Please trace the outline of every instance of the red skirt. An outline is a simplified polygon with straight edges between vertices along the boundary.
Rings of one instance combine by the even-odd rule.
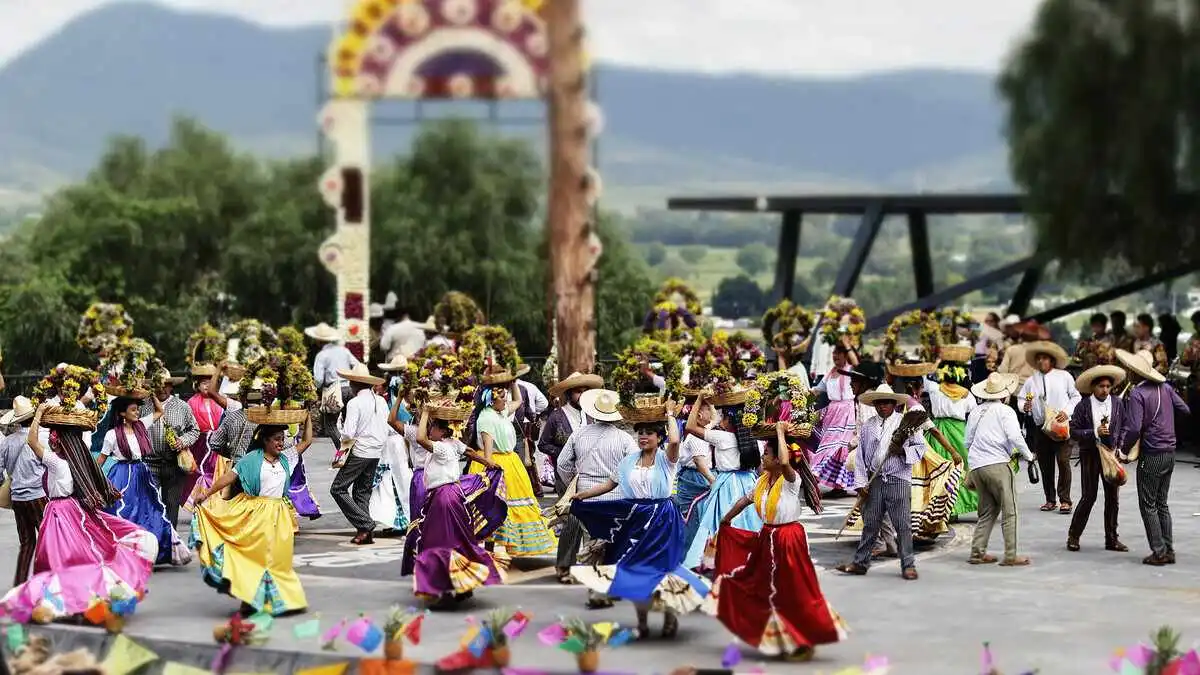
[[[789,655],[798,649],[837,642],[846,636],[845,624],[825,599],[821,591],[811,559],[805,530],[799,522],[780,525],[765,524],[761,532],[752,532],[731,527],[722,527],[716,540],[717,548],[716,560],[717,576],[709,598],[715,602],[717,618],[738,638],[768,655]]]

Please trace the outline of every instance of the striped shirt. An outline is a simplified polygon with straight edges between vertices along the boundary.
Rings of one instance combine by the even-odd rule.
[[[582,492],[605,483],[615,476],[620,462],[629,454],[640,452],[638,445],[630,434],[609,423],[599,422],[580,427],[570,437],[558,457],[558,471],[564,482],[568,483],[578,474],[577,492]],[[621,490],[615,490],[594,499],[604,501],[622,499]]]
[[[168,445],[165,439],[165,428],[169,427],[173,430],[183,449],[190,449],[200,437],[200,428],[191,407],[177,396],[172,395],[162,403],[164,414],[159,420],[146,427],[152,447],[152,454],[148,457],[142,458],[151,465],[166,463],[176,456],[178,451]],[[144,417],[154,414],[153,402],[148,400],[143,402],[139,412]]]
[[[46,497],[43,482],[44,467],[27,444],[28,428],[19,426],[16,431],[0,441],[0,478],[7,476],[11,479],[11,499],[16,502],[32,501]]]
[[[208,438],[208,445],[211,450],[234,461],[241,459],[246,453],[255,432],[257,425],[247,420],[245,408],[227,410],[218,427]]]

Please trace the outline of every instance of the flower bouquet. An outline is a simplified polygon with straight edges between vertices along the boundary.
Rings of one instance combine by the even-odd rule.
[[[387,660],[394,661],[403,660],[403,648],[405,638],[414,645],[420,645],[421,630],[426,612],[411,608],[404,609],[397,606],[391,609],[383,628],[384,636],[384,655]]]
[[[239,386],[242,391],[250,391],[260,384],[262,391],[262,405],[247,409],[247,418],[257,424],[286,425],[303,423],[307,417],[309,406],[318,400],[315,383],[305,364],[297,356],[277,350],[264,353],[246,366]]]
[[[497,365],[511,373],[515,373],[522,362],[515,340],[505,327],[497,325],[478,325],[471,328],[464,333],[458,345],[458,358],[476,377],[481,376],[488,367]]]
[[[538,637],[540,641],[548,646],[555,646],[576,656],[580,673],[595,673],[599,668],[599,650],[605,647],[617,647],[631,642],[636,637],[631,629],[623,628],[612,622],[601,622],[589,625],[578,619],[563,619],[539,632]]]
[[[886,330],[884,339],[885,359],[894,369],[897,367],[904,368],[905,356],[899,345],[901,333],[905,330],[914,326],[920,326],[918,358],[922,363],[933,363],[937,361],[942,347],[942,328],[935,313],[918,310],[914,310],[894,318]],[[895,372],[900,376],[909,376],[902,372]]]
[[[719,330],[707,341],[700,346],[693,355],[690,370],[689,387],[709,389],[712,393],[712,402],[716,405],[739,405],[745,401],[751,384],[765,368],[765,357],[759,347],[743,333],[738,332],[731,335]]]
[[[473,327],[487,323],[484,315],[474,300],[465,294],[457,291],[450,291],[435,305],[434,312],[435,326],[453,336],[461,336]]]
[[[268,350],[276,347],[278,338],[274,330],[255,319],[244,319],[232,325],[226,333],[227,343],[226,357],[230,366],[228,370],[230,379],[242,379],[247,365],[263,356]]]
[[[433,416],[457,422],[465,421],[470,415],[476,390],[476,379],[457,354],[442,345],[429,345],[416,353],[409,361],[403,380],[408,388],[407,393],[413,402],[421,406],[430,406]],[[461,430],[455,428],[456,433]]]
[[[800,356],[807,348],[815,321],[814,314],[786,299],[764,312],[761,322],[764,339],[776,352],[790,358]]]
[[[147,397],[150,393],[144,388],[148,386],[156,392],[165,382],[165,366],[156,356],[156,351],[146,340],[134,338],[117,345],[101,362],[100,367],[108,393],[117,396],[128,396],[139,399]]]
[[[971,313],[955,308],[946,308],[937,312],[936,316],[941,326],[942,332],[942,342],[946,345],[956,345],[964,341],[973,345],[979,338],[979,332],[976,327],[977,323]]]
[[[673,346],[650,337],[643,337],[617,355],[617,362],[609,378],[619,395],[622,415],[625,420],[632,422],[661,420],[665,414],[664,398],[656,392],[646,395],[639,393],[639,386],[646,382],[642,371],[644,364],[667,381],[666,393],[670,395],[681,391],[682,362],[678,350]]]
[[[755,387],[748,395],[742,412],[741,425],[752,430],[755,436],[762,438],[775,438],[775,424],[781,421],[789,421],[788,436],[799,438],[808,438],[812,436],[815,423],[820,419],[814,408],[815,397],[810,396],[807,385],[801,376],[787,371],[779,371],[758,376]]]
[[[647,335],[664,342],[694,342],[698,339],[699,326],[697,317],[702,315],[703,309],[698,296],[686,283],[679,279],[673,277],[665,282],[654,298],[654,306],[646,315],[643,322],[643,332]]]
[[[832,296],[827,303],[821,314],[821,338],[827,344],[832,346],[840,344],[842,334],[849,334],[853,344],[857,347],[861,347],[861,337],[866,328],[865,314],[853,299],[836,296]]]
[[[307,361],[308,353],[303,333],[297,329],[291,326],[285,326],[277,330],[277,348],[287,353],[295,355],[302,361]]]
[[[82,315],[76,338],[77,344],[87,352],[96,355],[101,355],[133,337],[133,321],[121,304],[94,303]]]
[[[190,369],[205,365],[214,365],[225,359],[228,341],[224,333],[207,323],[200,327],[189,336],[186,346],[185,360]]]
[[[35,387],[31,398],[35,406],[58,396],[58,405],[46,411],[42,419],[43,424],[50,425],[81,427],[88,429],[95,429],[98,419],[107,412],[108,404],[107,392],[97,372],[92,370],[73,365],[61,364],[44,377]],[[79,406],[89,388],[93,394],[90,407]]]

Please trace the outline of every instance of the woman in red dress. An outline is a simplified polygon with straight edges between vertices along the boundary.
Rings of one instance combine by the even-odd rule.
[[[790,660],[811,660],[816,645],[834,643],[846,637],[846,625],[823,597],[810,556],[806,533],[800,521],[804,488],[800,474],[789,462],[780,460],[780,448],[788,448],[783,424],[776,425],[776,438],[768,439],[762,461],[763,472],[752,493],[738,501],[723,518],[717,540],[716,579],[709,596],[709,610],[736,636],[765,655],[786,657]],[[752,505],[756,508],[765,525],[759,533],[730,527],[730,523],[743,510]],[[802,454],[794,460],[804,462]]]

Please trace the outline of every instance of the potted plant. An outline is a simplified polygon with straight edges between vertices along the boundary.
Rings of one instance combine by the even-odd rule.
[[[565,619],[556,626],[551,627],[553,634],[560,640],[559,647],[576,655],[577,665],[581,673],[593,673],[599,670],[599,650],[605,646],[618,646],[628,642],[634,637],[630,629],[621,629],[617,623],[603,622],[589,625],[578,619]]]
[[[391,609],[384,625],[384,655],[386,660],[393,661],[403,660],[405,638],[409,639],[413,644],[418,644],[420,639],[420,627],[424,617],[424,613],[412,608],[403,609],[398,606]]]
[[[511,652],[509,646],[509,640],[518,637],[525,629],[529,622],[529,616],[520,611],[502,607],[491,612],[485,622],[481,633],[487,637],[487,649],[490,653],[493,664],[499,668],[507,668],[511,661]]]

